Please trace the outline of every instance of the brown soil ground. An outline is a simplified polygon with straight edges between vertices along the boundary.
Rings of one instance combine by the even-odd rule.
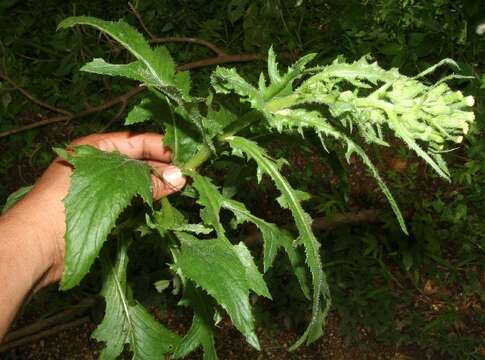
[[[271,359],[306,360],[319,360],[324,359],[347,360],[371,359],[382,360],[386,359],[399,360],[421,359],[418,352],[411,349],[397,350],[383,347],[373,344],[371,352],[347,345],[338,333],[338,318],[331,315],[327,322],[324,336],[312,345],[304,347],[294,352],[289,352],[288,347],[296,340],[298,335],[294,331],[282,329],[275,331],[269,331],[262,329],[258,329],[262,350],[258,352],[250,347],[238,331],[232,326],[228,320],[222,322],[217,332],[217,350],[220,359],[235,360],[267,360]],[[103,345],[89,338],[96,325],[91,321],[78,327],[72,328],[53,336],[50,336],[36,342],[16,348],[0,354],[0,359],[59,360],[69,359],[76,360],[89,360],[98,358]],[[190,313],[183,314],[172,312],[162,316],[164,324],[181,334],[186,331],[190,323]],[[198,350],[186,358],[191,360],[202,359],[202,352]],[[125,359],[131,359],[130,355],[126,353]],[[372,338],[367,338],[367,342],[372,343]]]

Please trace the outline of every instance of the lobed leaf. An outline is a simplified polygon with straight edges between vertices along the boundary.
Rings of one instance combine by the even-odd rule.
[[[210,240],[200,240],[189,234],[182,232],[175,232],[181,244],[176,263],[183,275],[205,290],[226,310],[237,329],[245,336],[248,343],[257,349],[261,348],[254,328],[254,319],[249,301],[249,291],[256,287],[248,284],[248,278],[244,267],[234,249],[228,241],[223,241],[219,238]]]
[[[279,249],[283,246],[288,257],[305,296],[309,299],[309,292],[306,277],[307,276],[306,269],[301,266],[301,261],[300,256],[293,242],[293,238],[288,232],[281,229],[276,225],[268,222],[254,215],[247,209],[243,203],[230,199],[222,195],[216,186],[210,182],[210,180],[192,171],[191,176],[194,180],[194,186],[199,192],[199,204],[205,207],[201,212],[201,216],[209,225],[218,224],[219,232],[219,236],[225,238],[225,234],[224,230],[220,224],[219,213],[222,208],[229,210],[235,215],[238,224],[248,221],[256,225],[261,231],[264,243],[263,246],[263,260],[264,272],[266,272],[272,265]],[[252,279],[256,282],[251,282],[254,286],[253,290],[257,293],[268,298],[272,298],[269,293],[265,284],[261,284],[260,275],[255,274]],[[248,262],[246,266],[252,266]],[[255,267],[252,272],[256,271]]]
[[[323,271],[320,256],[320,246],[311,229],[311,218],[302,208],[296,192],[281,174],[277,163],[268,157],[265,151],[254,142],[241,137],[233,136],[227,139],[235,154],[240,156],[245,155],[247,158],[252,159],[256,162],[260,171],[270,176],[283,197],[291,212],[300,235],[298,241],[302,243],[305,249],[306,257],[306,261],[309,267],[312,278],[312,288],[313,292],[312,297],[313,303],[311,320],[305,332],[302,336],[292,347],[293,350],[305,342],[308,344],[314,341],[321,336],[322,332],[323,321],[327,314],[330,304],[330,294],[326,277]],[[325,303],[322,310],[322,301]]]

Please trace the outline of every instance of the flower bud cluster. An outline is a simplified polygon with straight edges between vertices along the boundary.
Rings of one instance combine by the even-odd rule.
[[[474,105],[474,98],[470,96],[465,96],[459,91],[452,91],[445,82],[429,87],[413,79],[407,78],[394,83],[391,89],[385,93],[385,97],[390,101],[395,112],[399,117],[403,125],[414,139],[429,143],[436,151],[442,150],[445,141],[452,141],[459,144],[468,132],[474,120],[474,114],[469,108]]]

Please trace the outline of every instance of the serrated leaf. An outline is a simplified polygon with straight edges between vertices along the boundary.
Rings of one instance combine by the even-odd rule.
[[[233,247],[240,261],[244,267],[246,272],[246,277],[250,285],[252,290],[257,294],[265,297],[271,299],[271,295],[263,278],[257,267],[251,254],[248,249],[244,243],[241,242]]]
[[[191,327],[175,351],[173,355],[175,359],[184,357],[196,349],[200,344],[203,348],[204,352],[203,360],[216,360],[218,359],[215,347],[214,334],[214,309],[212,304],[213,300],[201,290],[194,287],[193,283],[189,282],[186,286],[184,295],[188,300],[194,312],[193,320]]]
[[[58,25],[58,29],[68,28],[77,25],[87,25],[92,26],[108,34],[122,45],[134,55],[144,66],[143,73],[143,77],[146,83],[155,86],[162,88],[174,86],[173,78],[175,69],[174,63],[170,55],[163,46],[153,50],[144,37],[134,28],[122,20],[117,22],[107,21],[91,17],[83,16],[78,17],[70,17],[64,20]]]
[[[199,193],[198,203],[204,207],[201,211],[201,217],[205,223],[215,228],[219,237],[225,237],[225,231],[220,222],[219,213],[222,208],[227,209],[234,213],[239,224],[246,221],[251,222],[258,226],[262,233],[264,241],[264,271],[266,272],[272,264],[277,253],[278,248],[283,245],[279,242],[284,238],[276,225],[267,222],[251,214],[243,204],[234,200],[229,199],[223,196],[217,187],[208,179],[192,171],[190,175],[194,180],[193,184]]]
[[[312,297],[313,302],[311,319],[306,331],[302,336],[292,347],[293,350],[305,342],[308,344],[314,341],[321,336],[322,332],[323,321],[328,311],[330,304],[330,294],[326,277],[323,271],[319,251],[320,246],[311,229],[311,218],[303,209],[293,188],[281,174],[277,164],[267,155],[265,151],[254,142],[240,137],[234,136],[226,139],[234,150],[236,154],[243,154],[248,158],[253,159],[257,164],[261,171],[269,175],[282,195],[286,197],[286,202],[291,212],[300,235],[299,240],[304,245],[306,256],[306,261],[309,267],[312,278],[312,288],[313,292]],[[325,303],[322,310],[322,301]]]
[[[263,247],[263,260],[264,272],[267,272],[272,265],[279,249],[283,244],[284,240],[288,241],[292,241],[283,235],[283,231],[278,228],[277,225],[269,223],[264,220],[257,217],[250,213],[242,203],[232,200],[226,198],[222,200],[222,206],[235,214],[238,223],[240,223],[248,221],[256,225],[260,230],[262,234],[264,242]]]
[[[337,130],[327,119],[323,118],[319,112],[315,111],[310,111],[303,109],[286,109],[274,113],[269,120],[269,125],[280,131],[284,129],[295,130],[301,133],[302,129],[309,128],[313,129],[323,140],[322,135],[329,136],[341,141],[346,147],[346,157],[349,162],[351,154],[355,153],[360,157],[371,173],[383,193],[386,197],[404,233],[408,234],[404,219],[395,199],[387,186],[381,177],[377,169],[362,148],[348,136],[343,132]],[[284,201],[284,197],[280,196],[277,199],[281,206],[288,207]],[[305,196],[304,194],[299,195],[297,191],[296,196]]]
[[[195,178],[194,185],[199,191],[200,195],[199,199],[199,203],[204,206],[206,211],[210,211],[208,220],[209,224],[219,221],[219,217],[211,214],[219,214],[221,207],[230,211],[235,215],[238,224],[248,221],[256,225],[261,231],[264,243],[263,248],[263,258],[264,272],[266,272],[272,265],[279,249],[283,247],[287,254],[296,276],[306,297],[310,298],[306,275],[306,269],[300,258],[300,256],[293,244],[293,238],[288,232],[281,229],[276,225],[268,222],[254,215],[247,209],[243,203],[230,199],[222,195],[214,184],[207,179],[195,173],[191,175]],[[295,192],[303,197],[303,192]],[[261,291],[261,295],[271,298],[262,294],[266,293]]]
[[[309,79],[308,85],[330,78],[344,79],[352,83],[355,80],[366,80],[376,85],[379,81],[392,82],[396,80],[401,76],[398,71],[394,68],[390,70],[385,70],[378,66],[377,62],[371,63],[368,62],[368,57],[365,56],[360,59],[352,63],[346,63],[338,58],[331,64],[325,67],[317,68],[318,73]]]
[[[157,229],[162,236],[168,231],[180,231],[191,232],[197,234],[208,234],[212,232],[212,229],[208,228],[201,224],[189,224],[187,218],[183,214],[170,204],[169,200],[165,197],[161,199],[162,205],[162,209],[159,211],[155,211],[151,219],[148,215],[146,215],[147,225],[153,229]]]
[[[198,135],[190,125],[191,121],[188,117],[188,113],[180,107],[174,107],[170,104],[168,105],[171,106],[170,115],[167,119],[164,120],[164,126],[165,132],[164,142],[172,151],[172,162],[177,165],[182,165],[193,157],[201,145]]]
[[[200,211],[201,218],[205,224],[211,226],[216,230],[218,237],[225,238],[225,230],[220,221],[220,216],[219,216],[222,205],[222,198],[217,188],[207,177],[200,175],[194,171],[187,171],[188,175],[193,179],[193,186],[198,191],[199,195],[197,202],[199,204],[203,207]]]
[[[130,203],[133,197],[139,195],[150,207],[152,203],[150,172],[149,166],[139,161],[131,159],[117,152],[106,153],[90,146],[84,145],[75,148],[73,154],[66,159],[74,166],[74,170],[68,195],[64,200],[66,212],[66,227],[65,267],[61,283],[61,289],[66,290],[76,286],[87,273],[100,251],[107,237],[114,226],[117,218],[120,214]]]
[[[240,76],[234,68],[229,68],[217,67],[215,71],[211,75],[211,84],[217,92],[226,94],[233,92],[241,96],[242,100],[249,102],[253,108],[259,108],[263,106],[264,100],[259,91]]]
[[[223,133],[223,130],[230,124],[238,120],[236,116],[226,108],[223,106],[219,106],[219,110],[215,110],[211,105],[208,111],[206,128],[209,135],[212,137]]]
[[[105,60],[101,58],[95,58],[90,62],[82,66],[79,70],[86,72],[102,75],[114,76],[119,76],[124,77],[142,82],[144,79],[143,74],[145,69],[144,65],[140,61],[136,61],[128,64],[113,64],[105,62]]]
[[[272,48],[270,48],[270,53],[268,57],[268,65],[271,70],[273,80],[268,88],[264,89],[260,89],[263,98],[265,102],[279,96],[288,95],[291,91],[293,82],[305,73],[304,72],[306,65],[314,59],[317,54],[312,53],[304,56],[297,60],[288,70],[283,76],[276,76],[274,69],[277,63],[273,64],[274,52],[271,56]]]
[[[125,126],[139,123],[144,122],[151,119],[154,115],[153,109],[156,105],[150,97],[145,97],[141,99],[138,105],[136,105],[131,109],[126,118],[124,124]]]
[[[111,261],[106,253],[102,254],[101,261],[103,270],[106,275],[101,293],[106,302],[105,317],[92,335],[95,339],[106,343],[106,347],[101,352],[100,359],[117,359],[121,354],[126,344],[128,344],[134,359],[145,360],[153,360],[163,358],[165,354],[174,350],[180,342],[180,338],[156,321],[143,306],[130,300],[127,295],[131,292],[126,284],[126,274],[128,261],[127,250],[127,245],[124,241],[120,244],[115,264]]]
[[[264,229],[263,235],[269,243],[273,243],[279,235],[279,231],[275,225],[267,223],[251,214],[242,203],[232,200],[226,198],[220,193],[218,188],[207,178],[191,170],[189,174],[194,181],[193,186],[199,193],[198,203],[204,207],[201,210],[201,217],[206,224],[212,226],[217,232],[219,239],[230,244],[226,238],[225,231],[220,221],[219,214],[223,207],[233,212],[239,220],[247,221],[250,220],[258,222],[260,226]],[[251,255],[248,250],[243,244],[232,246],[240,259],[242,264],[247,270],[247,281],[250,288],[260,295],[271,299],[271,297],[262,276],[254,263]],[[274,248],[276,246],[270,245]]]
[[[249,292],[251,288],[248,284],[246,271],[230,243],[221,239],[205,240],[200,240],[189,234],[181,232],[175,232],[181,243],[180,251],[177,256],[177,264],[184,276],[205,290],[226,310],[237,329],[245,336],[248,343],[259,350],[259,342],[254,329],[254,319],[249,301]]]

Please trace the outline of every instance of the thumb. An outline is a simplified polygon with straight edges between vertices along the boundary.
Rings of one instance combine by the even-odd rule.
[[[152,190],[153,198],[156,200],[176,192],[182,189],[186,182],[186,180],[179,168],[173,165],[164,164],[158,166],[154,169],[158,176],[154,175],[151,176],[152,184]]]

